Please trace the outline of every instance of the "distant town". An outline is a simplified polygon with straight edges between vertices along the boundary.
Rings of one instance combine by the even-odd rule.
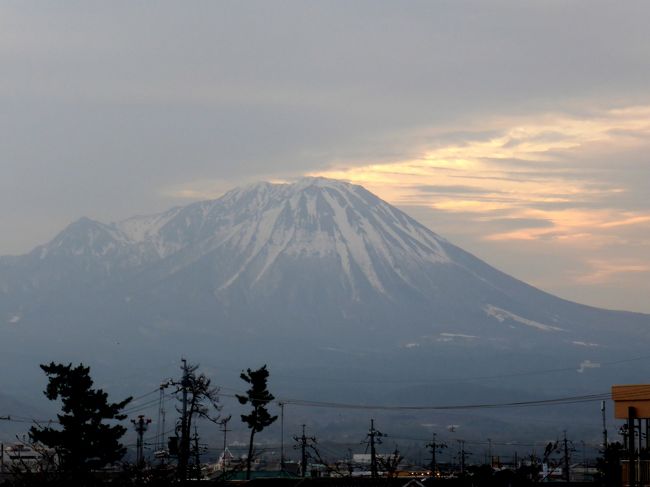
[[[361,442],[321,441],[305,423],[298,432],[284,434],[284,411],[289,400],[277,400],[268,389],[269,370],[264,366],[258,369],[242,371],[240,378],[248,390],[234,396],[241,405],[250,407],[250,413],[237,418],[224,412],[219,397],[222,392],[196,365],[181,360],[181,377],[164,381],[157,390],[116,403],[109,402],[107,392],[93,387],[90,367],[50,363],[40,367],[48,377],[47,398],[62,403],[57,419],[47,420],[8,415],[0,417],[0,421],[24,423],[27,433],[0,445],[0,481],[8,485],[58,485],[71,482],[78,485],[169,485],[199,482],[223,485],[250,483],[254,485],[295,485],[298,481],[323,485],[387,485],[412,486],[450,483],[456,485],[529,485],[537,483],[560,482],[578,485],[609,485],[645,486],[650,470],[648,439],[650,408],[650,385],[614,386],[610,398],[615,402],[617,419],[627,418],[612,436],[608,436],[605,400],[599,396],[579,396],[512,404],[459,405],[458,409],[477,407],[539,407],[578,402],[602,403],[602,442],[596,447],[570,437],[567,431],[556,442],[523,444],[517,442],[448,440],[456,427],[451,424],[446,432],[433,433],[428,442],[420,441],[425,454],[402,451],[399,443],[413,444],[418,439],[386,434],[373,418],[369,418],[366,436]],[[250,433],[248,445],[227,440],[233,423],[239,420],[246,425]],[[281,425],[280,443],[255,441],[256,435],[275,422]],[[220,444],[207,444],[201,434],[207,427],[216,428],[223,434]],[[372,405],[314,404],[323,407],[373,409]],[[158,407],[155,419],[136,412],[154,404]],[[123,444],[122,440],[129,429],[136,433],[136,444]],[[168,411],[166,398],[174,399],[172,408]]]

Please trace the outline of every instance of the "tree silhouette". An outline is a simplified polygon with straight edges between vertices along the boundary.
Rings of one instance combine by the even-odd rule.
[[[32,440],[54,450],[58,458],[60,469],[63,473],[85,485],[84,479],[93,468],[99,468],[117,461],[123,457],[126,451],[120,440],[126,431],[124,426],[104,422],[126,419],[126,415],[119,412],[131,401],[130,397],[118,403],[110,403],[106,392],[100,389],[93,389],[93,382],[89,374],[89,367],[57,364],[53,362],[48,365],[39,365],[47,376],[49,381],[44,393],[49,400],[62,400],[62,414],[57,415],[60,428],[34,426],[30,428],[29,435]]]
[[[259,432],[277,420],[278,416],[271,416],[267,409],[267,404],[275,398],[267,389],[267,381],[269,373],[265,365],[259,369],[252,371],[250,368],[240,374],[241,379],[250,384],[250,388],[246,391],[246,395],[235,395],[242,405],[250,403],[252,407],[251,413],[247,415],[241,415],[242,422],[245,422],[250,430],[249,448],[246,467],[246,480],[250,479],[251,464],[253,453],[253,445],[255,433]]]
[[[182,413],[182,404],[183,391],[185,391],[187,398],[185,433],[180,439],[179,450],[179,475],[183,480],[186,476],[186,471],[190,453],[190,434],[197,418],[205,418],[212,422],[217,423],[219,419],[219,411],[223,408],[219,403],[219,388],[212,385],[211,380],[203,373],[198,372],[199,364],[184,364],[183,369],[184,374],[181,382],[176,383],[177,388],[174,392],[181,405],[177,407],[177,412]],[[182,416],[176,429],[183,431]]]

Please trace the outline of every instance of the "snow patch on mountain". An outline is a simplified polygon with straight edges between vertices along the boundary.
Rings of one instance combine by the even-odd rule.
[[[578,373],[583,373],[588,369],[600,368],[601,364],[597,362],[593,362],[590,360],[584,360],[584,361],[580,363],[579,367],[577,370]]]
[[[114,227],[131,242],[136,243],[140,243],[158,238],[160,230],[181,211],[181,208],[175,208],[166,212],[154,215],[144,216],[135,216],[114,224]]]
[[[443,337],[458,338],[473,339],[478,338],[478,336],[465,334],[453,333],[448,333],[444,332],[439,335]]]
[[[559,327],[545,324],[519,316],[511,312],[490,304],[483,308],[487,315],[493,317],[502,323],[508,321],[513,321],[517,323],[543,331],[548,332],[567,331]]]
[[[18,324],[21,320],[23,316],[19,313],[15,314],[10,314],[5,322],[12,325],[14,325]]]
[[[463,334],[457,333],[441,332],[436,340],[438,342],[451,342],[461,340],[469,341],[478,339],[479,337],[475,335]]]

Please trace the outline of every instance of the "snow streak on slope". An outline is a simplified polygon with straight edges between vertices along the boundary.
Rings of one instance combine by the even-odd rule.
[[[500,322],[506,322],[507,320],[521,324],[538,330],[547,332],[564,331],[562,328],[555,326],[545,324],[519,316],[511,312],[492,305],[487,305],[484,309],[487,315],[494,317]]]
[[[215,207],[222,206],[229,207],[234,224],[218,245],[230,245],[246,258],[244,262],[220,288],[225,289],[231,285],[255,262],[256,276],[253,281],[257,283],[281,255],[297,257],[315,257],[336,256],[348,282],[354,288],[353,268],[359,269],[368,283],[379,292],[386,292],[380,276],[381,269],[391,269],[409,284],[406,274],[400,271],[401,266],[420,266],[424,263],[448,263],[449,259],[439,243],[439,237],[358,186],[319,178],[307,178],[295,184],[272,185],[265,183],[233,191],[215,202]]]
[[[175,208],[161,214],[146,216],[136,216],[123,221],[115,225],[130,241],[139,243],[159,238],[160,229],[179,213],[180,208]]]

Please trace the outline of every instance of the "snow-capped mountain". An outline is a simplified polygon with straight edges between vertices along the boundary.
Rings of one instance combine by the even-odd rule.
[[[232,191],[219,198],[172,209],[157,215],[135,217],[109,225],[84,218],[70,225],[50,242],[21,257],[0,257],[0,331],[4,356],[20,355],[22,361],[67,360],[121,360],[128,363],[170,353],[173,361],[182,353],[198,358],[215,356],[236,363],[248,355],[289,369],[300,354],[313,365],[331,366],[333,360],[355,367],[369,354],[399,363],[404,372],[410,367],[440,371],[452,363],[454,372],[510,369],[513,361],[548,368],[548,363],[565,363],[582,372],[634,350],[644,351],[650,341],[650,315],[600,310],[559,299],[504,274],[452,244],[361,187],[334,180],[308,177],[293,184],[258,184]]]
[[[369,285],[378,292],[386,293],[390,278],[397,278],[399,284],[416,288],[412,273],[418,273],[426,264],[450,263],[442,247],[440,238],[405,215],[360,187],[323,179],[306,179],[294,185],[275,185],[264,183],[233,191],[219,199],[174,209],[159,215],[132,218],[115,224],[107,225],[85,219],[79,220],[51,242],[35,251],[41,260],[54,256],[78,257],[102,263],[104,271],[108,274],[117,269],[140,267],[167,259],[181,260],[187,265],[211,252],[226,252],[237,255],[218,290],[228,289],[246,276],[252,277],[252,285],[260,282],[280,257],[336,259],[339,263],[344,284],[355,295],[360,285]],[[225,262],[215,262],[218,272]]]

